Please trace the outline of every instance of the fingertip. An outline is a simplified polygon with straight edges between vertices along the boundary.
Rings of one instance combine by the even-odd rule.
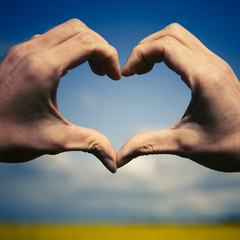
[[[117,169],[116,158],[116,152],[113,146],[109,140],[105,137],[105,144],[102,145],[102,148],[100,152],[99,150],[97,154],[94,155],[102,162],[102,164],[112,173],[116,173]]]
[[[101,161],[106,168],[112,173],[116,173],[117,169],[117,166],[115,162],[111,159],[107,157],[105,157],[101,159]]]
[[[104,166],[112,173],[116,173],[117,169],[116,158],[116,152],[113,146],[109,140],[103,135],[103,137],[106,139],[102,142],[105,142],[102,145],[101,151],[97,152],[99,153],[94,156],[97,156]]]
[[[101,76],[105,76],[106,74],[107,73],[93,71],[96,75]]]
[[[117,69],[111,68],[106,68],[102,63],[98,63],[93,61],[89,61],[89,65],[92,71],[96,74],[100,76],[103,76],[108,75],[111,79],[116,80],[117,80],[121,79],[121,76],[120,67],[119,65]]]
[[[133,71],[129,71],[131,70],[125,67],[123,67],[121,71],[121,75],[125,77],[128,77],[133,75],[135,74],[131,72]]]
[[[122,167],[128,163],[134,158],[130,156],[124,149],[125,149],[125,144],[118,152],[117,154],[116,161],[117,168],[121,168]]]
[[[121,79],[122,76],[120,71],[118,71],[116,72],[110,76],[109,76],[111,79],[116,81]]]
[[[119,161],[118,160],[116,166],[117,164],[117,168],[120,168],[127,164],[127,163],[131,161],[130,159],[123,159]]]
[[[100,133],[95,130],[76,126],[75,125],[71,125],[67,127],[64,124],[64,128],[57,131],[62,133],[60,141],[64,147],[64,151],[74,151],[78,150],[90,153],[96,156],[110,172],[115,173],[117,169],[116,160],[116,152],[113,146],[107,137]]]
[[[101,160],[105,167],[112,173],[116,173],[117,169],[117,165],[116,162],[115,162],[112,160],[108,158],[104,158]]]
[[[121,78],[121,73],[120,66],[118,60],[114,60],[116,61],[108,61],[110,62],[106,65],[103,65],[105,71],[108,77],[109,77],[113,80],[120,80]]]

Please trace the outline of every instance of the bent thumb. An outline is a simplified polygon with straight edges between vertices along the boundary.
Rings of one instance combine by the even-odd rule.
[[[117,167],[119,168],[123,166],[129,162],[133,159],[139,156],[145,155],[156,154],[175,154],[180,155],[182,151],[181,142],[181,138],[182,134],[180,134],[180,130],[173,127],[158,131],[146,132],[135,136],[128,140],[118,152],[117,155]]]
[[[51,141],[54,142],[55,148],[59,148],[58,152],[73,151],[81,151],[91,153],[95,155],[103,164],[107,169],[113,173],[115,173],[117,168],[116,163],[116,153],[112,145],[107,137],[95,130],[76,126],[72,124],[62,125],[60,126],[56,126],[52,128],[52,132],[51,136],[54,136],[54,139]]]

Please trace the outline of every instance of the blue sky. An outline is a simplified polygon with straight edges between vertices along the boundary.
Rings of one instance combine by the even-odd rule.
[[[114,221],[194,221],[240,219],[240,175],[222,173],[210,170],[185,159],[168,155],[141,157],[133,161],[113,175],[107,171],[95,157],[85,153],[76,152],[62,154],[55,156],[44,156],[30,162],[21,164],[0,164],[0,221],[97,221],[101,220]],[[236,74],[240,79],[240,29],[240,5],[239,1],[217,1],[213,0],[189,1],[74,1],[35,1],[1,1],[0,28],[0,59],[4,56],[8,48],[17,43],[28,40],[32,35],[41,33],[71,18],[79,18],[91,28],[100,34],[118,50],[121,67],[125,63],[132,49],[140,40],[173,22],[178,22],[199,38],[205,45],[231,65]],[[58,103],[62,115],[74,124],[98,130],[108,137],[117,151],[128,138],[140,132],[168,127],[179,121],[189,103],[191,93],[176,74],[172,72],[163,64],[157,64],[150,73],[142,76],[135,76],[115,82],[106,77],[97,76],[92,73],[87,62],[62,78],[58,91]]]

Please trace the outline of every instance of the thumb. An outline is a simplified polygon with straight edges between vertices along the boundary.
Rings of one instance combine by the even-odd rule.
[[[117,156],[117,167],[119,168],[123,166],[129,162],[134,158],[144,155],[157,154],[175,154],[180,156],[184,154],[184,148],[182,143],[187,139],[186,134],[182,134],[182,130],[176,127],[170,128],[158,131],[154,131],[142,133],[133,137],[126,142],[122,148],[118,151]]]
[[[56,143],[54,145],[55,150],[57,147],[57,153],[61,152],[70,151],[81,151],[91,153],[95,155],[103,164],[110,172],[115,173],[117,168],[116,163],[116,153],[112,145],[107,137],[95,130],[76,126],[68,123],[69,124],[58,126],[54,126],[51,131],[51,134],[48,133],[48,136],[54,136],[54,139],[49,141]]]

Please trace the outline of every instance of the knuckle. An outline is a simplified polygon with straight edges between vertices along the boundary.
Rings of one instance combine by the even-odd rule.
[[[174,50],[176,47],[178,43],[178,42],[174,37],[170,36],[165,36],[161,38],[160,43],[162,43],[158,45],[159,47],[160,52],[162,48],[162,47],[166,49],[171,49],[171,51],[175,51]]]
[[[137,151],[138,154],[149,155],[149,154],[153,154],[154,152],[154,148],[152,144],[146,144],[148,145],[141,146]]]
[[[135,156],[146,155],[153,154],[154,152],[154,143],[153,143],[150,141],[146,142],[144,136],[144,134],[140,134],[135,136],[134,136],[130,144],[130,148],[134,149],[134,151],[133,151]]]
[[[174,37],[170,36],[165,36],[161,39],[163,44],[166,45],[175,45],[176,43],[176,39]]]
[[[138,46],[144,44],[145,43],[145,39],[143,39],[137,44]]]
[[[118,55],[118,52],[115,47],[114,47],[110,45],[109,45],[112,52],[112,55]]]
[[[32,39],[32,40],[40,37],[42,35],[40,34],[37,34],[33,35],[31,39]]]
[[[138,45],[135,47],[134,48],[132,52],[132,54],[135,58],[140,59],[142,60],[140,61],[144,61],[146,59],[142,56],[144,56],[144,45]]]
[[[36,55],[38,54],[30,54],[32,55],[28,55],[24,60],[22,64],[22,69],[25,73],[25,76],[29,79],[35,78],[36,76],[36,75],[40,74],[41,70],[40,71],[41,66],[42,62],[41,64],[40,57]]]
[[[173,23],[172,23],[165,28],[165,30],[167,30],[171,32],[176,32],[182,29],[182,26],[179,24],[175,22]]]
[[[141,63],[144,64],[153,64],[154,62],[153,57],[150,55],[152,54],[151,47],[148,43],[144,43],[146,44],[138,45],[134,48],[133,52],[136,58],[140,59]]]
[[[142,44],[143,45],[138,45],[134,47],[133,52],[133,53],[137,54],[137,55],[142,53],[144,50],[144,45]]]
[[[77,40],[80,44],[85,45],[89,47],[91,46],[91,47],[95,44],[96,40],[96,39],[93,35],[88,33],[89,32],[83,32],[85,33],[80,33],[75,36],[76,42]]]
[[[91,153],[97,156],[98,156],[101,151],[102,148],[100,142],[96,137],[97,136],[91,135],[88,140],[88,145],[86,151],[86,152]]]
[[[176,143],[181,153],[182,152],[184,154],[188,154],[199,148],[201,143],[201,136],[200,132],[202,131],[194,131],[190,129],[189,130],[187,126],[186,128],[183,128],[179,129],[178,133],[176,136]]]
[[[7,59],[8,63],[12,64],[18,61],[24,57],[26,53],[26,48],[23,44],[20,44],[16,45],[10,48],[7,53]]]
[[[37,78],[41,76],[41,78],[47,78],[56,74],[56,73],[55,69],[51,67],[51,66],[47,61],[43,54],[38,53],[36,54],[31,54],[26,57],[22,63],[21,70],[22,70],[24,75],[27,80],[32,80]]]
[[[70,28],[74,29],[75,30],[79,30],[87,26],[80,20],[76,18],[75,18],[73,19],[72,19],[68,21],[67,20],[67,25],[71,27]]]
[[[106,47],[108,47],[109,55],[108,53],[109,57],[107,59],[111,58],[115,58],[113,57],[118,56],[118,52],[117,51],[113,46],[109,45]]]
[[[223,68],[225,72],[225,74],[230,75],[234,74],[233,73],[233,71],[231,67],[227,62],[223,61]]]

